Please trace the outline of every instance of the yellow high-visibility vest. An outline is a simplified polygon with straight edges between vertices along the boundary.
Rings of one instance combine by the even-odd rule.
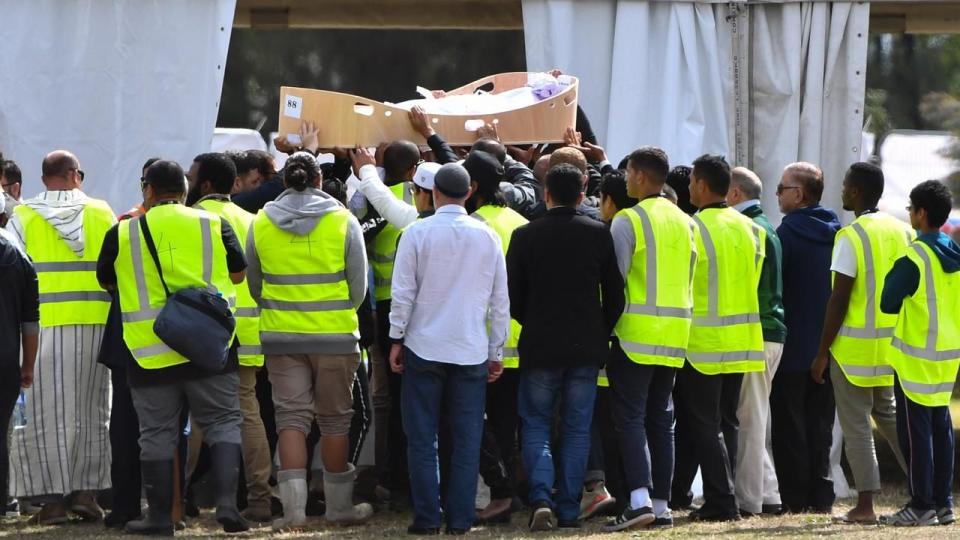
[[[359,323],[356,311],[350,297],[346,271],[346,258],[345,247],[349,221],[352,217],[348,210],[340,208],[323,215],[309,235],[300,236],[283,230],[273,224],[264,212],[258,213],[253,224],[254,245],[261,263],[263,279],[260,307],[260,336],[263,343],[284,341],[285,336],[308,334],[313,335],[349,335],[359,340]]]
[[[171,293],[187,288],[211,287],[227,300],[232,308],[235,304],[235,288],[230,279],[226,259],[226,250],[221,239],[221,218],[206,211],[188,208],[180,204],[165,204],[151,208],[145,215],[122,222],[118,227],[119,251],[115,263],[120,301],[124,340],[139,365],[145,369],[159,369],[186,363],[190,360],[171,349],[157,337],[153,330],[154,321],[167,301],[166,294],[154,261],[143,237],[140,221],[146,217],[157,251],[165,282]]]
[[[508,250],[513,231],[521,226],[527,224],[528,220],[510,208],[491,205],[485,205],[475,210],[471,216],[485,223],[493,229],[500,238],[504,256]],[[519,368],[519,358],[518,345],[522,326],[516,321],[511,319],[509,333],[503,349],[503,368]]]
[[[861,215],[854,222],[838,231],[837,238],[845,237],[854,248],[857,259],[857,272],[843,324],[829,351],[851,384],[863,387],[889,386],[893,384],[893,370],[887,360],[890,342],[897,319],[896,315],[886,314],[881,311],[879,300],[886,274],[892,269],[894,262],[904,254],[915,235],[908,225],[886,214]]]
[[[694,306],[693,319],[687,353],[688,360],[695,369],[707,375],[765,371],[765,357],[757,291],[764,257],[766,232],[763,228],[731,207],[704,209],[692,217],[697,227],[696,239],[698,256],[694,280]]]
[[[929,407],[949,406],[960,362],[960,272],[948,273],[944,272],[936,255],[925,243],[915,241],[905,255],[919,268],[920,277],[919,286],[912,296],[905,298],[899,314],[887,358],[895,372],[905,396],[916,403]]]
[[[88,198],[83,209],[83,225],[84,247],[83,256],[79,258],[60,236],[56,229],[34,210],[25,204],[18,205],[13,211],[22,225],[26,252],[32,260],[38,277],[40,308],[40,327],[51,327],[69,325],[106,324],[112,297],[100,287],[96,274],[96,267],[105,234],[116,221],[112,211],[106,202]]]
[[[693,306],[692,282],[697,256],[693,221],[670,201],[660,197],[646,198],[632,208],[621,210],[617,216],[628,219],[633,227],[636,242],[629,273],[625,278],[625,309],[615,329],[621,347],[629,359],[637,363],[675,367],[682,367],[687,352]]]
[[[378,301],[389,300],[391,296],[392,277],[398,241],[402,230],[387,222],[374,239],[370,251],[370,262],[374,277],[374,299]],[[403,182],[389,187],[396,198],[413,205],[413,199],[410,193],[411,182]]]
[[[264,362],[259,331],[259,308],[249,291],[249,286],[246,280],[240,284],[236,285],[236,335],[239,343],[238,350],[239,365],[257,367],[263,366]],[[196,205],[201,208],[219,216],[229,223],[243,249],[245,249],[247,237],[250,228],[255,216],[231,202],[229,196],[204,198]]]

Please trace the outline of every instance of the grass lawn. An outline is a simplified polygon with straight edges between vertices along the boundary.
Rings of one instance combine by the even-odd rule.
[[[687,538],[695,536],[738,538],[804,538],[836,536],[847,538],[960,538],[960,524],[944,527],[902,528],[871,526],[846,526],[831,523],[829,516],[815,515],[791,515],[773,518],[755,518],[727,524],[700,524],[687,522],[686,512],[675,514],[676,525],[674,529],[655,531],[632,531],[615,534],[604,534],[601,529],[603,519],[599,518],[590,521],[579,531],[532,534],[526,528],[527,513],[515,514],[512,524],[473,529],[469,536],[479,538],[552,538],[575,537],[618,539],[637,538]],[[331,527],[319,520],[311,521],[307,530],[295,533],[273,534],[269,527],[258,528],[239,535],[228,535],[221,532],[208,510],[197,520],[191,521],[187,530],[176,533],[178,538],[225,538],[229,537],[286,539],[323,537],[332,538],[409,538],[404,532],[410,516],[387,511],[381,512],[367,525],[356,527]],[[37,538],[82,539],[127,536],[117,532],[105,530],[101,525],[80,523],[54,527],[31,527],[26,525],[26,518],[4,521],[0,528],[0,538]],[[886,513],[894,511],[906,500],[905,491],[896,490],[879,498],[879,512]],[[853,500],[841,500],[835,505],[834,510],[838,514],[847,510],[852,504]]]

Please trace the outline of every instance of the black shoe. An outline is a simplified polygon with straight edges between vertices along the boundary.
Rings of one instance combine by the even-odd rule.
[[[739,512],[741,518],[746,519],[757,517],[761,515],[760,513],[756,513],[740,509]]]
[[[729,511],[721,511],[702,508],[695,510],[690,513],[689,517],[691,521],[710,522],[718,522],[737,521],[741,520],[740,514],[737,510]]]
[[[445,535],[456,536],[465,536],[469,531],[469,529],[451,528],[447,527],[445,531]]]
[[[638,509],[633,509],[628,507],[618,516],[606,524],[603,529],[606,532],[615,532],[624,530],[635,527],[644,527],[654,522],[656,518],[655,514],[650,506],[645,506]]]
[[[16,518],[21,516],[19,501],[16,499],[11,499],[9,503],[5,504],[3,507],[3,514],[1,517],[12,518]]]
[[[124,527],[124,532],[148,536],[174,536],[174,524],[171,518],[171,514],[173,495],[173,460],[163,460],[161,461],[141,461],[141,472],[143,486],[146,492],[148,506],[146,518],[127,522]]]
[[[556,518],[549,504],[544,501],[538,501],[533,504],[533,508],[528,525],[529,530],[534,532],[539,531],[548,531],[556,528]]]
[[[785,507],[781,504],[763,504],[761,508],[761,513],[765,515],[774,516],[778,516],[783,515],[786,511]]]
[[[672,510],[676,511],[687,510],[694,510],[692,494],[688,493],[682,496],[674,496],[668,503],[668,507]]]
[[[142,515],[131,516],[115,511],[110,511],[104,518],[104,524],[107,529],[123,529],[127,522],[142,519]]]
[[[240,444],[218,443],[210,446],[216,498],[216,520],[223,526],[223,530],[228,533],[243,532],[249,530],[249,526],[238,510],[236,505],[237,491],[242,460],[242,450]]]
[[[411,535],[428,536],[439,535],[440,531],[439,527],[421,527],[413,525],[409,525],[407,529],[407,534]]]
[[[580,520],[565,521],[567,520],[558,520],[557,525],[557,529],[580,529],[582,526]]]
[[[663,529],[672,528],[674,523],[671,511],[668,509],[662,514],[656,517],[654,521],[649,525],[649,528],[654,529]]]

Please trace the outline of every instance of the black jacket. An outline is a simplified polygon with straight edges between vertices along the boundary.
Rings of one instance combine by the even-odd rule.
[[[0,236],[0,365],[8,366],[12,364],[19,366],[20,356],[21,330],[37,335],[39,327],[39,297],[37,276],[33,265],[27,256],[3,236]]]
[[[550,209],[543,218],[514,230],[506,258],[511,314],[523,327],[519,341],[520,369],[541,368],[558,368],[588,365],[602,365],[608,353],[610,335],[624,308],[624,283],[618,268],[612,238],[604,225],[569,208]]]

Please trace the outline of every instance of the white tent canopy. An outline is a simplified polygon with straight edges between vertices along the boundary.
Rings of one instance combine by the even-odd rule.
[[[775,221],[780,221],[774,191],[784,166],[797,160],[820,164],[826,176],[825,204],[838,209],[840,185],[845,167],[859,159],[868,39],[869,4],[860,2],[749,2],[602,0],[522,0],[528,70],[560,68],[581,78],[580,103],[614,162],[642,144],[658,145],[666,150],[673,165],[687,164],[703,153],[725,154],[732,165],[744,165],[756,171],[765,183],[764,206]]]
[[[20,164],[24,177],[23,196],[30,197],[43,190],[40,180],[40,164],[45,153],[58,148],[74,151],[86,173],[85,188],[93,196],[106,199],[118,213],[130,207],[140,196],[138,181],[144,159],[156,155],[188,164],[200,149],[209,148],[217,114],[236,0],[166,0],[162,2],[81,0],[66,2],[55,0],[0,0],[5,40],[0,50],[0,149]]]

